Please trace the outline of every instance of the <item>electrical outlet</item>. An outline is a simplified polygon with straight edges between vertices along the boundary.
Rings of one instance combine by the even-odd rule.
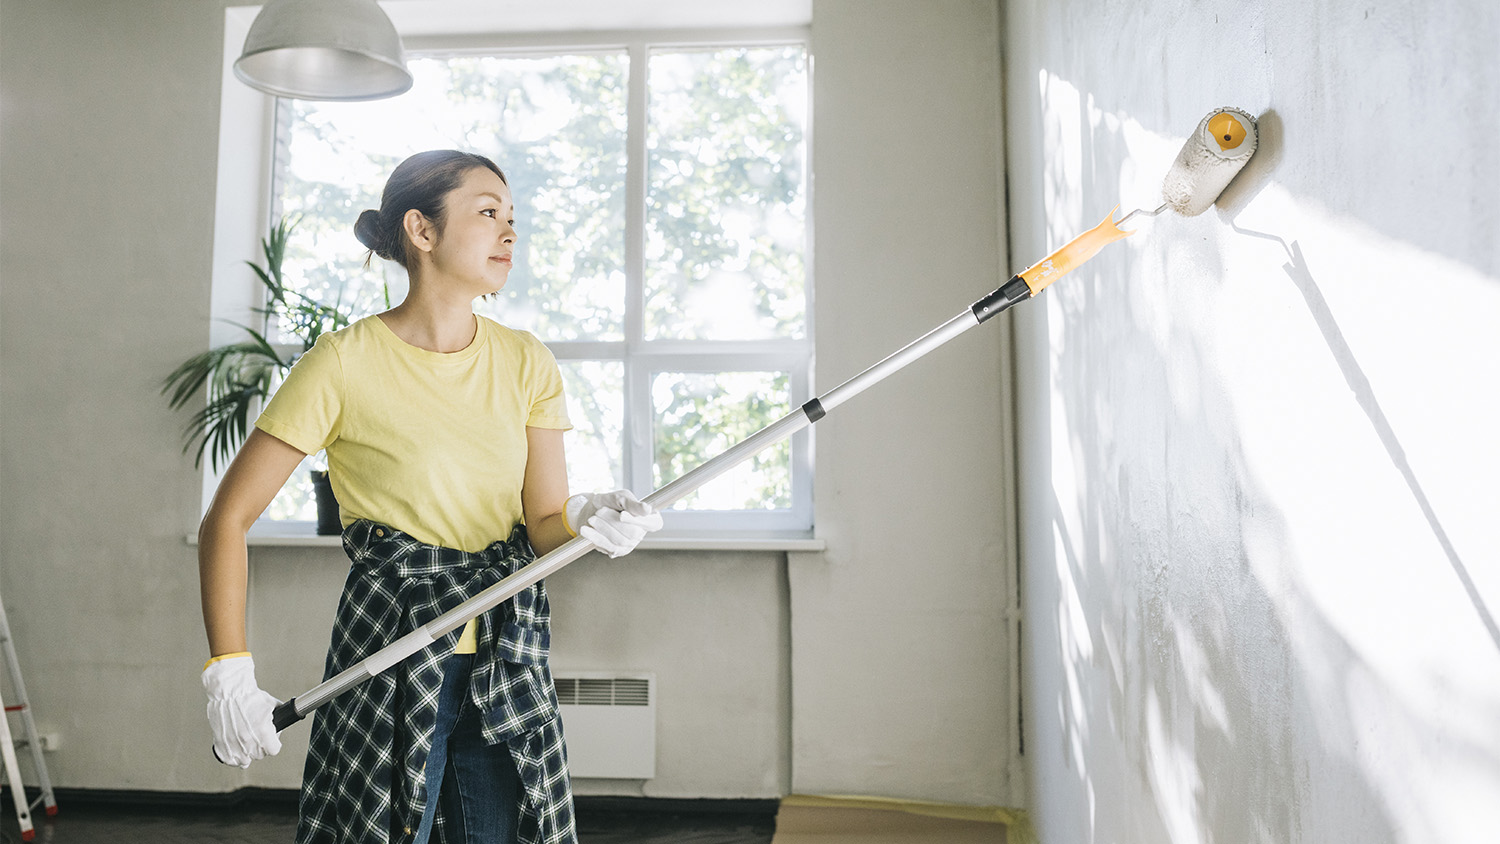
[[[46,752],[51,752],[59,750],[61,746],[61,739],[59,734],[53,733],[45,733],[38,736],[41,749]]]

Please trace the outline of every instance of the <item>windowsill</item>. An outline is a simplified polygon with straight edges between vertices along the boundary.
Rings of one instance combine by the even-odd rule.
[[[637,547],[642,550],[698,551],[781,551],[814,552],[826,550],[826,543],[822,538],[772,535],[744,536],[680,536],[648,537]],[[254,547],[342,547],[342,538],[337,535],[317,535],[315,522],[257,522],[247,534],[247,545]],[[187,540],[190,545],[197,545],[197,535],[189,535]]]

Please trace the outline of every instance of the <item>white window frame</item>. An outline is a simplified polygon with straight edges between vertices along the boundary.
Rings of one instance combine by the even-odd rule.
[[[655,372],[786,371],[789,375],[789,413],[813,396],[813,289],[812,58],[808,26],[554,32],[515,34],[422,34],[404,37],[409,57],[475,55],[532,56],[624,50],[629,56],[626,192],[626,320],[624,341],[571,341],[547,343],[558,360],[619,360],[625,368],[622,458],[628,486],[643,493],[653,489],[650,380]],[[808,55],[808,116],[805,127],[805,324],[803,338],[726,342],[643,339],[644,305],[648,88],[646,71],[651,51],[799,45]],[[230,67],[257,8],[226,9],[225,85],[221,114],[219,195],[216,221],[213,314],[247,323],[259,289],[242,265],[273,218],[273,178],[278,135],[275,99],[253,91],[234,79]],[[813,463],[811,430],[791,437],[791,508],[772,511],[668,511],[663,537],[809,538],[813,528]],[[219,478],[205,478],[205,507]],[[255,208],[253,228],[247,224],[248,208]],[[295,527],[284,521],[272,525]]]

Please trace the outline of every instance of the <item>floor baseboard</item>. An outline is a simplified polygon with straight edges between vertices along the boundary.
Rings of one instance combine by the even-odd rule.
[[[234,808],[297,811],[298,790],[247,787],[231,792],[201,792],[76,788],[54,788],[59,807],[160,810],[165,809],[219,809]],[[584,795],[573,798],[579,814],[638,814],[690,816],[737,816],[774,818],[781,802],[775,799],[663,798]],[[28,788],[29,798],[34,799],[40,793],[34,788]]]

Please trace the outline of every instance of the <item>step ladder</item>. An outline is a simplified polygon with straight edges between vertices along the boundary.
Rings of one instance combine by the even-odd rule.
[[[0,699],[5,715],[0,717],[0,748],[19,823],[22,840],[33,841],[35,834],[30,812],[40,804],[45,804],[45,814],[55,816],[58,810],[54,794],[43,756],[43,748],[35,724],[20,671],[4,606],[0,599],[0,647],[9,670],[12,690],[17,702],[8,706]],[[9,725],[9,715],[12,711],[20,713],[24,732],[24,742],[30,749],[41,792],[37,799],[28,803],[16,754],[16,743]]]

